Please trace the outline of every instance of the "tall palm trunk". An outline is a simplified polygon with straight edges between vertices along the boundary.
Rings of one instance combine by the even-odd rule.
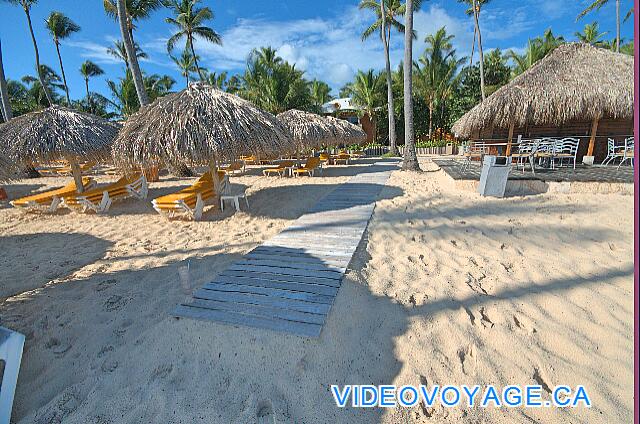
[[[54,38],[54,42],[60,65],[63,82],[65,88],[65,92],[68,106],[72,105],[71,104],[68,86],[64,69],[61,55],[59,47],[59,42],[57,38]]]
[[[85,77],[85,84],[87,100],[89,100],[90,95],[89,86],[89,78],[87,77]]]
[[[620,16],[620,0],[616,0],[616,41],[617,47],[616,45],[616,50],[619,54],[620,50],[621,39]]]
[[[435,102],[431,101],[429,103],[429,123],[428,136],[430,141],[432,137],[432,132],[433,124],[432,126],[433,120],[433,113],[434,103]]]
[[[392,74],[390,60],[389,47],[391,32],[389,27],[387,32],[386,23],[386,13],[384,4],[385,0],[380,0],[381,10],[381,18],[382,22],[381,31],[381,36],[383,44],[385,58],[386,74],[387,85],[388,103],[389,148],[392,155],[398,155],[395,122],[394,107],[394,102],[392,82]]]
[[[197,56],[196,56],[193,44],[193,39],[190,35],[189,38],[189,44],[192,56],[193,56],[196,69],[199,75],[201,81],[204,81],[204,77],[198,63]]]
[[[471,68],[473,65],[473,58],[475,50],[475,47],[477,35],[477,29],[474,24],[474,31],[472,47],[469,66]]]
[[[138,62],[135,49],[131,38],[127,23],[127,16],[125,0],[117,0],[117,8],[121,33],[124,43],[130,69],[132,73],[133,79],[140,105],[143,106],[149,104],[149,99],[145,89],[142,74]]]
[[[479,23],[479,13],[477,4],[476,0],[473,0],[473,9],[475,25],[477,36],[478,43],[479,57],[480,72],[481,90],[482,100],[484,101],[486,97],[485,91],[484,70],[483,49],[482,44],[481,33]]]
[[[29,6],[23,1],[23,9],[26,15],[34,49],[35,53],[36,68],[38,77],[48,102],[50,106],[54,104],[51,96],[42,76],[42,72],[40,64],[39,52],[31,20]]]
[[[413,0],[406,0],[405,25],[404,78],[404,104],[405,126],[405,138],[404,157],[402,170],[420,170],[419,164],[417,159],[414,135],[413,101],[412,78],[413,65],[412,54],[413,28]]]
[[[8,94],[7,83],[5,77],[3,65],[2,56],[1,39],[0,42],[0,98],[2,106],[2,112],[5,123],[11,120],[13,116]]]

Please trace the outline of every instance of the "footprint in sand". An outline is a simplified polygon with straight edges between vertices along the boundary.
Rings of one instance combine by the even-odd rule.
[[[474,373],[476,368],[477,361],[477,357],[476,352],[477,348],[475,344],[471,344],[465,349],[459,349],[458,354],[462,366],[462,370],[465,375],[470,375]]]
[[[109,279],[107,280],[103,280],[102,282],[98,283],[95,289],[96,291],[100,292],[110,288],[117,284],[117,280],[113,279]]]
[[[271,402],[269,400],[258,403],[257,413],[256,416],[258,424],[275,424],[276,422]]]
[[[104,303],[105,310],[110,311],[115,311],[120,309],[124,307],[131,299],[118,295],[111,295]]]
[[[486,327],[493,328],[495,324],[492,322],[487,313],[484,307],[483,306],[480,310],[481,318],[481,322],[486,329]]]
[[[551,394],[552,392],[550,384],[548,384],[549,379],[544,375],[540,368],[536,367],[537,368],[534,368],[533,378],[547,393]]]

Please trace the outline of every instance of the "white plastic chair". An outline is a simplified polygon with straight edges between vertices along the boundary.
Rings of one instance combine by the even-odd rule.
[[[574,171],[576,167],[577,156],[580,140],[576,138],[564,138],[560,140],[557,140],[555,146],[552,158],[552,162],[555,163],[556,159],[560,161],[560,166],[561,168],[566,159],[570,164],[573,160],[573,165]]]
[[[625,140],[623,155],[623,159],[618,166],[618,170],[623,163],[628,160],[631,162],[632,169],[634,166],[634,137],[630,137]]]
[[[22,355],[25,337],[22,334],[0,327],[0,361],[4,362],[4,369],[0,386],[0,424],[9,424],[10,422],[12,407]]]

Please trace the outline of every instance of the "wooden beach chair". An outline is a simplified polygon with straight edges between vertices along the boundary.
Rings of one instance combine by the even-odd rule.
[[[270,168],[267,168],[263,170],[263,175],[266,176],[273,175],[275,174],[281,177],[283,177],[286,173],[288,171],[286,170],[296,165],[293,161],[282,161],[278,166]]]
[[[39,193],[16,199],[10,202],[15,207],[30,211],[43,211],[51,213],[56,211],[62,200],[66,197],[77,194],[77,188],[74,180],[64,187]],[[95,182],[92,178],[86,177],[82,177],[83,190],[89,190],[95,186]]]
[[[178,192],[157,198],[152,201],[154,209],[160,214],[171,218],[178,214],[186,214],[196,221],[201,218],[205,204],[205,202],[214,200],[216,198],[212,176],[210,172],[206,172],[192,185]],[[224,171],[218,171],[218,176],[220,183],[220,191],[224,191],[228,183],[228,177]]]
[[[240,156],[240,160],[244,162],[246,164],[255,165],[259,165],[259,161],[255,156],[251,155],[249,156]]]
[[[97,213],[103,213],[108,211],[113,201],[133,197],[139,199],[146,199],[148,192],[148,186],[147,181],[143,173],[135,173],[129,177],[124,176],[114,183],[92,189],[88,191],[63,198],[64,205],[70,208],[80,210],[83,212],[93,211]]]
[[[320,157],[310,157],[306,162],[304,168],[293,169],[294,176],[298,176],[306,174],[310,176],[314,176],[315,170],[319,168],[320,164]]]

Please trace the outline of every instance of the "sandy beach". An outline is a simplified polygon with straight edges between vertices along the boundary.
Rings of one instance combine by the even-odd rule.
[[[367,166],[330,167],[323,176],[311,178],[265,178],[256,167],[230,181],[248,186],[249,210],[236,213],[231,206],[222,213],[206,209],[202,222],[163,220],[146,201],[129,200],[115,204],[105,216],[62,211],[55,215],[25,214],[3,202],[0,213],[0,325],[25,333],[27,337],[12,416],[16,423],[252,423],[269,414],[279,423],[438,423],[442,422],[497,423],[602,423],[631,422],[633,409],[633,197],[620,194],[549,194],[493,200],[455,189],[433,162],[422,160],[423,173],[394,172],[381,193],[375,213],[351,263],[319,339],[308,339],[275,332],[171,317],[173,307],[187,298],[179,283],[178,268],[189,263],[192,286],[202,286],[252,248],[278,233],[330,191]],[[485,408],[338,409],[328,388],[332,384],[456,384],[585,385],[593,403],[592,408],[559,409]],[[67,183],[68,177],[22,180],[6,187],[10,198]],[[171,192],[194,181],[165,175],[150,187],[149,199]]]

